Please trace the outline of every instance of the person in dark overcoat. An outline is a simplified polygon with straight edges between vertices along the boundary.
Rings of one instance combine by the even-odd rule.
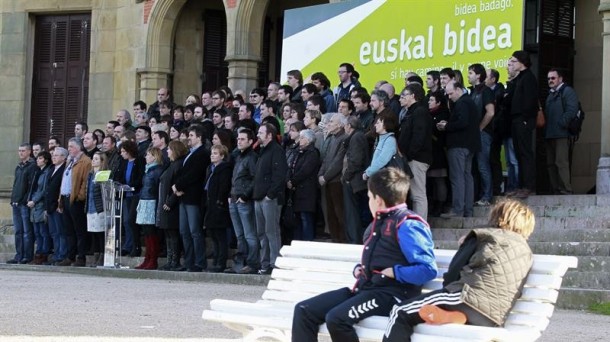
[[[179,197],[175,195],[172,189],[178,174],[184,163],[184,159],[188,153],[188,148],[180,140],[174,140],[169,143],[167,151],[171,162],[167,169],[162,173],[159,183],[159,196],[157,210],[157,226],[165,235],[167,255],[167,264],[161,267],[160,270],[182,271],[186,270],[180,263],[181,248],[179,228]]]
[[[204,228],[212,239],[214,247],[214,252],[213,254],[214,262],[210,272],[223,272],[226,268],[228,253],[228,238],[232,225],[229,211],[228,200],[230,196],[232,172],[232,164],[227,161],[229,153],[227,147],[223,145],[214,145],[211,149],[210,159],[211,163],[206,172],[205,193],[205,198],[206,212],[204,220]]]
[[[315,135],[312,130],[306,129],[299,132],[299,149],[295,159],[289,166],[287,186],[289,190],[293,190],[293,210],[300,218],[301,224],[294,232],[294,239],[310,241],[314,239],[315,227],[315,217],[318,186],[317,181],[317,175],[320,164],[320,157],[319,152],[315,147]]]

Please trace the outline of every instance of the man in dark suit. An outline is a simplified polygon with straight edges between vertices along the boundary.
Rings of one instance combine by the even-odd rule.
[[[446,84],[445,91],[449,99],[454,103],[451,115],[448,121],[440,121],[437,125],[437,129],[447,131],[446,141],[449,166],[449,174],[452,190],[452,210],[440,215],[444,218],[461,217],[469,217],[473,215],[474,193],[474,185],[471,171],[473,155],[480,150],[481,146],[479,130],[479,112],[473,100],[465,92],[462,85],[458,81],[451,80]]]
[[[62,217],[61,213],[57,211],[62,179],[62,175],[65,169],[65,161],[68,156],[68,151],[62,147],[55,147],[52,157],[53,168],[46,180],[47,184],[45,188],[44,199],[45,209],[47,216],[50,233],[53,241],[53,248],[54,252],[52,262],[60,262],[67,257],[67,242],[64,235],[60,234],[63,227]]]
[[[189,127],[188,142],[190,152],[184,160],[184,164],[178,175],[175,183],[172,187],[175,194],[180,197],[180,204],[179,208],[180,218],[180,233],[183,239],[185,255],[185,266],[189,272],[200,272],[207,268],[205,238],[202,226],[202,217],[201,206],[206,170],[210,162],[210,155],[203,145],[204,129],[199,125],[193,125]]]

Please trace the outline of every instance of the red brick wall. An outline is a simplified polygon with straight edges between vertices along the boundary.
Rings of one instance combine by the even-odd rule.
[[[144,23],[146,24],[148,21],[150,14],[150,13],[155,2],[155,0],[146,0],[145,4],[144,5],[144,11],[143,15]]]

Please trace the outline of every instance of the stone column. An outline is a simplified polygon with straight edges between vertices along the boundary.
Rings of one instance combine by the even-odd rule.
[[[235,91],[241,89],[247,93],[257,86],[258,70],[258,65],[261,61],[261,53],[263,26],[266,10],[269,0],[225,0],[225,8],[227,19],[227,47],[225,60],[228,62],[228,86]]]
[[[610,194],[610,94],[610,4],[610,0],[600,0],[599,12],[602,16],[603,24],[603,30],[602,34],[603,44],[602,80],[601,127],[601,155],[597,169],[596,188],[597,194]]]
[[[146,103],[146,99],[156,99],[158,89],[163,87],[167,87],[171,85],[170,80],[172,74],[172,70],[156,69],[137,69],[137,76],[139,80],[139,91],[137,92],[139,95],[139,99],[143,99]]]

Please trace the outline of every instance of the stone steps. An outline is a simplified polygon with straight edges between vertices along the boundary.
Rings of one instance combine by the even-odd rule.
[[[561,287],[572,288],[602,289],[600,290],[610,289],[610,272],[589,272],[575,271],[569,270],[564,277]]]
[[[564,309],[577,310],[586,310],[592,303],[610,302],[610,290],[578,288],[572,288],[562,287],[559,292],[559,296],[557,302],[557,307]]]
[[[536,216],[536,221],[535,230],[542,229],[606,229],[610,228],[610,217],[595,216],[575,217],[554,217]],[[432,228],[459,228],[468,229],[488,226],[488,217],[479,217],[457,218],[444,219],[435,217],[429,217],[428,222]]]
[[[530,241],[528,243],[534,254],[568,255],[571,256],[603,256],[610,255],[610,242],[542,242]],[[457,240],[449,241],[435,240],[435,247],[441,249],[457,249],[459,246]]]
[[[610,229],[567,229],[535,229],[533,233],[528,240],[531,242],[599,242],[610,241]],[[453,228],[432,228],[432,235],[435,240],[446,241],[456,241],[471,230],[467,229]]]

